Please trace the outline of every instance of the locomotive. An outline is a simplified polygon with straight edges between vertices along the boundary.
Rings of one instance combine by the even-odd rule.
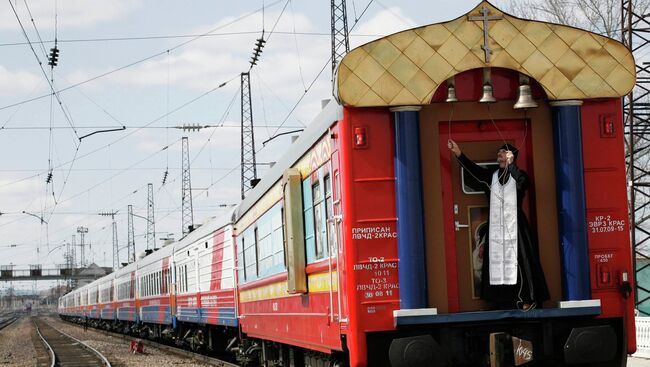
[[[467,14],[448,22],[423,26],[383,37],[350,51],[337,67],[336,101],[330,101],[264,177],[232,211],[199,227],[182,239],[60,298],[59,315],[71,321],[87,317],[97,326],[185,345],[189,348],[230,355],[244,365],[285,366],[501,366],[528,363],[538,366],[620,366],[635,349],[634,302],[624,156],[624,135],[621,98],[635,86],[635,65],[630,51],[618,41],[568,26],[517,18],[484,1]],[[489,214],[483,190],[451,154],[446,143],[453,138],[480,166],[494,165],[494,154],[503,142],[518,147],[517,165],[528,173],[530,186],[522,204],[539,248],[539,258],[550,295],[544,303],[530,308],[494,308],[481,297],[481,229]]]

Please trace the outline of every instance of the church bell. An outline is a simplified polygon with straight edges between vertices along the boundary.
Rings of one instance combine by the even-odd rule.
[[[519,85],[519,95],[517,101],[512,108],[518,109],[535,108],[539,106],[533,99],[530,85],[526,84]]]
[[[446,100],[444,101],[450,103],[457,102],[458,100],[456,96],[455,88],[452,84],[448,85],[448,95]]]
[[[496,102],[496,99],[493,94],[493,89],[491,85],[489,84],[484,84],[483,87],[483,94],[480,100],[478,101],[481,103],[492,103]]]

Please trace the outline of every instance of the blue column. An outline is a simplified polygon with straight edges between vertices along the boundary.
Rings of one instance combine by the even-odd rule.
[[[395,126],[395,160],[397,219],[397,234],[399,266],[400,308],[404,309],[425,308],[427,304],[425,259],[423,213],[422,182],[420,158],[419,107],[401,107],[393,109]]]
[[[583,161],[582,148],[580,101],[560,101],[551,103],[553,120],[553,134],[555,155],[554,159],[555,163],[559,233],[562,267],[562,285],[565,300],[582,300],[591,298],[590,275],[588,252],[588,245]]]

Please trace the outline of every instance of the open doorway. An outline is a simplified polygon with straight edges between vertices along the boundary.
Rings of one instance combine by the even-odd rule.
[[[446,202],[443,208],[445,227],[453,227],[453,241],[446,241],[447,251],[455,252],[460,310],[475,310],[486,309],[487,305],[481,299],[481,276],[484,253],[484,247],[487,237],[489,210],[484,185],[458,162],[449,150],[441,159],[449,159],[450,169],[441,171],[442,186],[450,189],[453,199]],[[528,173],[530,182],[534,182],[532,162],[528,162],[531,138],[528,127],[529,121],[519,120],[478,120],[476,121],[456,121],[451,123],[445,122],[439,124],[439,144],[444,146],[450,135],[450,128],[453,128],[453,138],[466,156],[481,166],[491,169],[497,169],[496,153],[501,145],[506,143],[514,145],[519,151],[517,166]],[[535,222],[531,215],[530,207],[534,200],[534,190],[532,184],[524,198],[523,209],[535,230]]]
[[[449,136],[458,143],[464,153],[475,162],[488,165],[496,162],[496,152],[505,142],[512,143],[519,149],[517,165],[528,173],[530,184],[523,203],[523,209],[541,249],[539,255],[552,298],[544,306],[551,306],[561,299],[560,256],[558,232],[551,116],[548,106],[542,106],[524,115],[523,111],[513,110],[511,101],[493,103],[488,110],[486,105],[474,102],[461,102],[452,107],[450,103],[437,103],[427,106],[420,111],[422,168],[424,203],[428,293],[429,306],[438,308],[438,313],[485,310],[489,306],[480,299],[479,285],[481,260],[481,243],[485,229],[481,228],[487,214],[487,198],[475,184],[471,176],[464,173],[453,154],[447,147]]]

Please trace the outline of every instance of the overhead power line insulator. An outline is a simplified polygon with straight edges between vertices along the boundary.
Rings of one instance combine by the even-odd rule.
[[[55,47],[51,48],[49,56],[49,60],[48,65],[53,66],[51,67],[57,66],[58,63],[59,51],[58,47],[55,44]]]

